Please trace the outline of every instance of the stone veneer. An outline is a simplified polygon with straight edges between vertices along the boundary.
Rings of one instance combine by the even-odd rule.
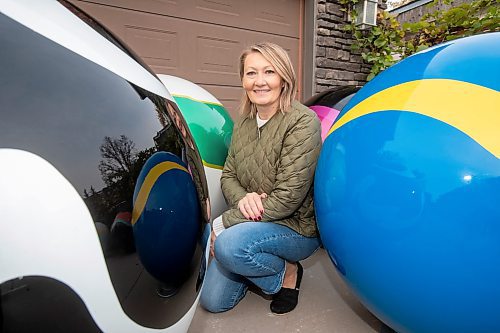
[[[366,83],[366,78],[370,70],[370,66],[364,63],[359,51],[352,51],[351,46],[353,39],[350,33],[344,32],[343,27],[347,19],[347,14],[341,10],[342,6],[337,0],[317,0],[316,36],[315,47],[314,84],[313,89],[315,94],[331,88],[348,85],[361,86]]]

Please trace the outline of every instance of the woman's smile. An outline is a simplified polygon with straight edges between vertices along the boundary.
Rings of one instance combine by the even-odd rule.
[[[254,89],[253,91],[257,94],[264,94],[270,92],[270,89]]]

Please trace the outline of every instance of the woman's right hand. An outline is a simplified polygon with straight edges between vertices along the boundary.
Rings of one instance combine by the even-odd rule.
[[[267,194],[265,193],[260,194],[260,195],[255,192],[251,192],[246,194],[238,203],[238,208],[245,218],[251,220],[256,221],[260,221],[264,212],[264,208],[262,203],[262,199],[267,198]]]

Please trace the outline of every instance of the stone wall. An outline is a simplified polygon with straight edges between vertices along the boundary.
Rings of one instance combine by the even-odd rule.
[[[370,66],[364,63],[359,52],[355,52],[350,49],[353,42],[351,34],[343,31],[343,27],[347,19],[347,14],[341,11],[342,6],[337,0],[315,0],[317,3],[317,9],[315,53],[314,80],[314,91],[317,93],[335,87],[348,85],[361,86],[366,83],[366,78],[369,72]]]

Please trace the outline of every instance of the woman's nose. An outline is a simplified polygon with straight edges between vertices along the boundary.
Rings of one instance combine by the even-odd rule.
[[[255,83],[258,85],[265,85],[266,83],[264,76],[262,73],[261,73],[257,74],[257,75]]]

